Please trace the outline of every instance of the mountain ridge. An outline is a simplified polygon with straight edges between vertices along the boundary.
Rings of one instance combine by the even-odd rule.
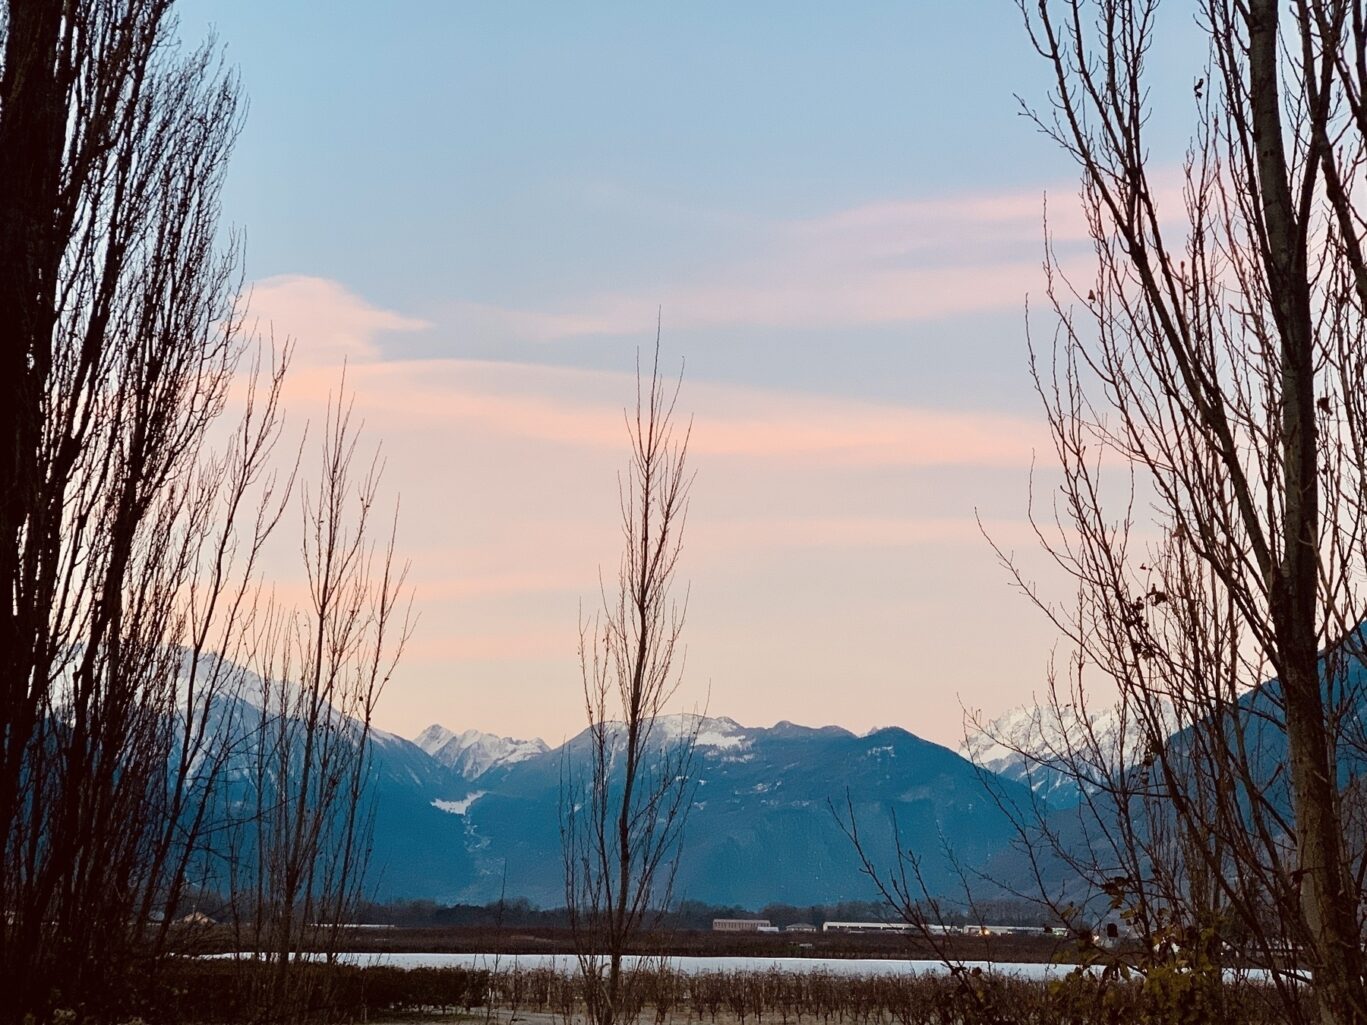
[[[839,726],[806,726],[782,719],[770,726],[747,727],[728,717],[687,714],[660,717],[654,725],[656,755],[684,737],[696,737],[690,809],[675,896],[714,903],[756,907],[772,901],[806,904],[877,898],[840,819],[853,815],[869,852],[893,856],[899,848],[916,851],[932,887],[951,889],[956,874],[942,854],[948,845],[973,864],[983,864],[1010,836],[1009,825],[975,767],[953,751],[896,726],[858,734]],[[370,732],[365,818],[372,822],[370,892],[376,900],[433,900],[448,903],[486,903],[506,892],[551,907],[564,901],[560,829],[563,781],[586,768],[593,735],[586,729],[559,745],[434,724],[410,739],[377,728]],[[263,687],[248,678],[239,697],[228,691],[213,699],[224,707],[214,721],[235,734],[236,758],[253,759],[254,725],[264,713]]]
[[[922,860],[931,885],[950,890],[958,876],[944,852],[945,840],[971,862],[980,864],[1012,837],[1010,822],[976,767],[947,747],[919,737],[901,727],[884,727],[860,736],[839,726],[806,727],[782,719],[772,727],[746,727],[724,716],[670,716],[657,723],[662,746],[696,728],[697,742],[693,766],[694,793],[679,867],[677,895],[710,902],[759,905],[774,900],[802,903],[877,898],[840,819],[852,813],[871,854],[894,856],[899,846],[910,846]],[[587,757],[592,739],[587,729],[554,749],[490,767],[455,797],[439,798],[476,870],[460,887],[427,896],[474,902],[496,898],[500,888],[548,905],[563,900],[559,831],[562,781]],[[999,785],[1015,795],[1019,784],[1002,780]]]
[[[476,729],[468,729],[458,734],[442,725],[433,723],[410,741],[465,780],[475,781],[494,768],[518,762],[547,752],[551,749],[542,739],[536,738],[526,740],[489,733]]]

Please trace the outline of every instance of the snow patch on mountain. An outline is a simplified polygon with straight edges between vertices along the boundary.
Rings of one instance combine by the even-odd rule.
[[[474,792],[459,800],[454,801],[439,799],[435,799],[430,803],[436,808],[454,815],[464,816],[475,802],[487,794],[487,791],[480,790]]]
[[[726,717],[709,717],[694,713],[682,713],[657,716],[649,727],[648,744],[663,749],[671,748],[693,736],[695,748],[699,750],[709,749],[736,754],[750,747],[752,739],[748,731],[734,720]],[[619,721],[606,723],[605,731],[610,745],[615,751],[624,745],[626,733],[625,724]]]
[[[722,717],[711,718],[699,717],[696,741],[697,748],[708,748],[736,752],[749,747],[751,742],[743,727],[730,718]]]
[[[744,728],[732,719],[724,717],[708,717],[693,712],[658,716],[653,727],[656,736],[667,742],[676,741],[696,732],[696,747],[735,748],[748,743]]]

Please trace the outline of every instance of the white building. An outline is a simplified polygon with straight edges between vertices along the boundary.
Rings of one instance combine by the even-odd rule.
[[[723,932],[748,932],[777,931],[767,919],[713,919],[712,926],[712,931]]]

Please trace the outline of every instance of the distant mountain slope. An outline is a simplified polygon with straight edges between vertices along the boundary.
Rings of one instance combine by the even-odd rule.
[[[872,898],[874,891],[838,818],[854,814],[866,851],[883,870],[894,866],[898,844],[916,858],[931,892],[957,896],[963,884],[948,852],[983,894],[979,872],[1008,886],[1030,888],[1039,865],[1027,864],[1011,845],[1018,835],[1000,803],[1027,811],[1039,797],[1046,798],[1051,829],[1059,837],[1081,836],[1077,787],[1048,763],[1063,747],[1062,731],[1032,709],[1006,715],[990,728],[997,739],[977,737],[958,753],[894,727],[859,736],[838,727],[807,727],[783,721],[772,727],[745,727],[728,718],[665,717],[659,724],[660,738],[674,738],[696,725],[695,791],[676,888],[677,897],[754,907],[773,901],[801,904]],[[561,780],[588,761],[587,731],[553,750],[540,740],[518,740],[471,730],[457,733],[435,724],[413,741],[379,731],[374,732],[369,793],[375,823],[372,878],[376,897],[488,902],[505,892],[552,907],[564,901],[559,829]],[[1279,807],[1290,809],[1285,787],[1286,738],[1280,726],[1280,685],[1272,679],[1242,697],[1256,774]],[[1333,694],[1349,726],[1360,731],[1367,702],[1367,668],[1353,660]],[[247,674],[241,694],[218,720],[249,738],[260,701],[259,682]],[[1089,719],[1101,749],[1114,751],[1119,766],[1134,762],[1113,714]],[[1340,786],[1367,773],[1367,744],[1359,739],[1339,749]],[[1044,872],[1060,879],[1070,872],[1063,861],[1045,858]],[[1188,738],[1181,730],[1170,737],[1168,751],[1180,753]],[[1023,760],[1011,747],[1031,749],[1039,757]]]
[[[444,812],[432,802],[461,796],[466,783],[409,740],[382,730],[371,729],[366,811],[373,815],[373,840],[368,878],[370,892],[381,900],[423,894],[435,885],[449,892],[474,872],[461,822]],[[268,730],[263,736],[261,702],[248,681],[240,696],[220,696],[214,700],[213,719],[216,730],[230,732],[234,752],[223,773],[224,801],[249,809],[255,800],[254,764],[261,758],[260,743],[277,743],[278,734]]]
[[[810,728],[784,722],[770,728],[746,728],[726,718],[710,718],[700,723],[695,772],[697,790],[686,833],[676,893],[691,899],[756,906],[771,901],[806,903],[873,897],[874,891],[836,817],[853,811],[870,855],[883,865],[896,858],[892,822],[895,815],[903,847],[916,852],[931,889],[951,890],[958,882],[944,851],[949,846],[967,865],[981,864],[1010,839],[1011,828],[974,766],[954,752],[894,727],[860,737],[837,727]],[[455,815],[467,823],[468,848],[478,872],[460,896],[474,901],[496,897],[506,863],[508,891],[548,905],[564,899],[560,871],[559,802],[562,771],[585,762],[589,740],[583,733],[561,749],[525,759],[482,781]],[[1019,784],[1001,780],[1000,787],[1024,797]]]
[[[979,770],[955,752],[894,727],[859,736],[835,726],[813,728],[782,721],[771,728],[747,728],[730,719],[671,717],[660,720],[657,732],[664,743],[697,726],[694,802],[687,827],[675,896],[717,903],[757,907],[769,902],[824,903],[877,896],[837,818],[853,812],[869,855],[886,867],[895,862],[894,817],[903,849],[915,852],[930,889],[953,893],[959,882],[944,852],[950,849],[970,869],[985,863],[1010,840],[1011,828]],[[377,899],[494,900],[503,892],[553,907],[563,902],[560,813],[561,778],[587,763],[589,738],[586,731],[555,750],[542,743],[432,726],[414,741],[373,730],[367,810],[374,818],[370,884]],[[244,768],[254,760],[261,713],[259,689],[247,678],[239,698],[223,698],[219,724],[235,733]],[[993,778],[997,788],[1020,799],[1029,794],[1019,783]],[[250,773],[230,771],[229,789],[250,786]],[[246,790],[225,800],[250,799]]]
[[[1087,765],[1101,755],[1114,772],[1135,767],[1142,758],[1147,745],[1133,713],[1123,718],[1118,706],[1098,707],[1083,717],[1070,704],[1058,713],[1045,708],[1020,707],[992,721],[984,731],[972,733],[958,749],[960,754],[993,774],[1024,784],[1055,808],[1075,806],[1080,796],[1075,775],[1063,768],[1071,747],[1082,753],[1082,764]],[[1285,814],[1291,809],[1287,774],[1282,769],[1289,757],[1283,719],[1282,683],[1274,677],[1244,692],[1238,699],[1244,736],[1242,744],[1249,756],[1254,777]],[[1367,774],[1367,667],[1357,654],[1367,647],[1367,627],[1336,658],[1333,684],[1323,684],[1324,703],[1341,724],[1342,736],[1337,753],[1339,787]],[[1190,718],[1181,723],[1169,705],[1163,704],[1168,751],[1179,753],[1191,742]],[[1328,654],[1321,654],[1321,676],[1325,679]]]
[[[1072,856],[1064,860],[1041,844],[1029,859],[1019,850],[1006,848],[987,863],[986,874],[1009,887],[1031,891],[1040,872],[1061,892],[1077,881],[1069,860],[1086,865],[1088,843],[1096,842],[1099,851],[1092,860],[1103,867],[1115,859],[1105,848],[1109,836],[1117,835],[1115,799],[1097,788],[1081,803],[1075,781],[1047,764],[1063,746],[1057,723],[1041,730],[1038,719],[1048,717],[1026,709],[997,721],[990,730],[998,737],[1018,740],[1004,746],[980,737],[966,748],[978,763],[1005,778],[1030,782],[1036,794],[1047,798],[1046,829]],[[1280,680],[1273,678],[1245,691],[1237,700],[1237,712],[1223,719],[1231,744],[1247,754],[1252,785],[1287,823],[1294,820],[1287,765],[1289,756]],[[1324,701],[1342,730],[1336,754],[1337,785],[1343,791],[1361,787],[1367,776],[1367,668],[1360,656],[1366,640],[1362,629],[1338,651],[1320,655]],[[1141,771],[1143,745],[1132,722],[1124,739],[1117,711],[1090,718],[1097,748],[1104,752],[1118,779]],[[1183,768],[1183,760],[1195,750],[1208,750],[1209,740],[1198,742],[1195,726],[1176,727],[1174,715],[1164,746],[1178,780],[1197,777]],[[1023,759],[1011,746],[1035,751],[1035,759]],[[1022,805],[1022,819],[1032,822],[1034,810]],[[1363,843],[1356,826],[1351,828],[1350,843]],[[1144,829],[1142,817],[1134,828]],[[1240,740],[1235,741],[1236,722]]]
[[[377,731],[372,742],[372,771],[370,796],[375,812],[371,877],[378,899],[429,895],[436,886],[449,890],[455,880],[464,879],[475,872],[461,823],[432,803],[460,796],[464,783],[410,740]]]

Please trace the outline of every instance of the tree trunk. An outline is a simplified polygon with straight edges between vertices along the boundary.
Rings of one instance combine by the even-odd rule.
[[[1316,989],[1322,1020],[1338,1024],[1367,1022],[1355,912],[1345,881],[1343,826],[1336,789],[1334,746],[1325,714],[1317,650],[1320,508],[1317,461],[1319,446],[1314,397],[1315,351],[1306,252],[1308,227],[1300,222],[1293,207],[1281,122],[1281,93],[1278,80],[1278,0],[1254,0],[1249,9],[1249,84],[1265,240],[1265,261],[1281,345],[1282,450],[1284,510],[1281,563],[1270,582],[1271,607],[1283,692],[1302,900],[1316,968]]]

